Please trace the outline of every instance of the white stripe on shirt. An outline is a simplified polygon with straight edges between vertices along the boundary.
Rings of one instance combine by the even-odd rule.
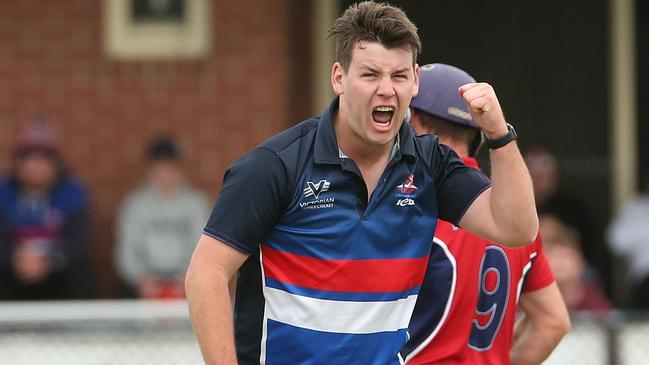
[[[288,293],[282,290],[268,287],[264,287],[264,292],[266,303],[265,313],[267,318],[283,323],[303,328],[320,331],[337,333],[358,334],[365,334],[398,330],[407,328],[418,295],[411,295],[406,298],[390,301],[380,301],[360,302],[327,300],[307,297]]]

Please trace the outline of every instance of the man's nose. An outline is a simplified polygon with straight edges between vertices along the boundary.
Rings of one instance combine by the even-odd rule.
[[[395,95],[394,83],[393,82],[389,77],[384,77],[380,79],[377,92],[378,95],[388,97]]]

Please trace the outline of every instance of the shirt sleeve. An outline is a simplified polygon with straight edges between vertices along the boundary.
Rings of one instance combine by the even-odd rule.
[[[279,218],[284,210],[286,205],[287,177],[285,168],[277,154],[265,148],[257,148],[231,165],[225,173],[222,187],[203,233],[220,240],[243,253],[250,254],[256,252],[263,238]]]
[[[474,168],[467,166],[451,148],[442,144],[437,144],[437,147],[433,154],[433,166],[437,166],[437,191],[439,206],[439,218],[452,223],[457,226],[466,211],[476,198],[483,192],[491,186],[489,179],[480,171]]]
[[[524,292],[528,292],[538,290],[544,288],[549,285],[555,280],[549,264],[543,250],[541,235],[539,234],[534,244],[537,253],[536,257],[532,259],[532,266],[524,278],[524,282],[522,290]]]

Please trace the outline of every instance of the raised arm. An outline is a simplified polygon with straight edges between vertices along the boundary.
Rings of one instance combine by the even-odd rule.
[[[235,276],[238,269],[246,259],[246,255],[219,240],[206,235],[202,235],[192,258],[185,280],[186,293],[192,325],[196,334],[206,364],[237,364],[234,342],[231,297],[228,288],[228,284]]]
[[[517,246],[533,242],[538,230],[538,219],[535,205],[531,178],[515,140],[499,148],[490,150],[491,174],[492,187],[481,194],[468,209],[460,221],[461,227],[481,237],[509,246]],[[503,113],[493,88],[485,83],[474,83],[461,86],[459,91],[469,108],[473,119],[481,128],[487,139],[495,140],[505,135],[509,132]]]
[[[520,300],[519,305],[523,312],[523,316],[516,323],[511,353],[511,365],[526,365],[539,364],[547,358],[563,337],[570,329],[569,315],[556,283],[554,282],[548,286],[539,290],[523,293]]]

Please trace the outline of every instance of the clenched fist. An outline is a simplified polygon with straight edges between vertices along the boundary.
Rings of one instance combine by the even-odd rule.
[[[508,133],[506,122],[501,108],[493,87],[486,83],[470,83],[461,86],[458,91],[464,100],[471,114],[472,118],[484,132],[487,138],[492,139],[498,138]]]

